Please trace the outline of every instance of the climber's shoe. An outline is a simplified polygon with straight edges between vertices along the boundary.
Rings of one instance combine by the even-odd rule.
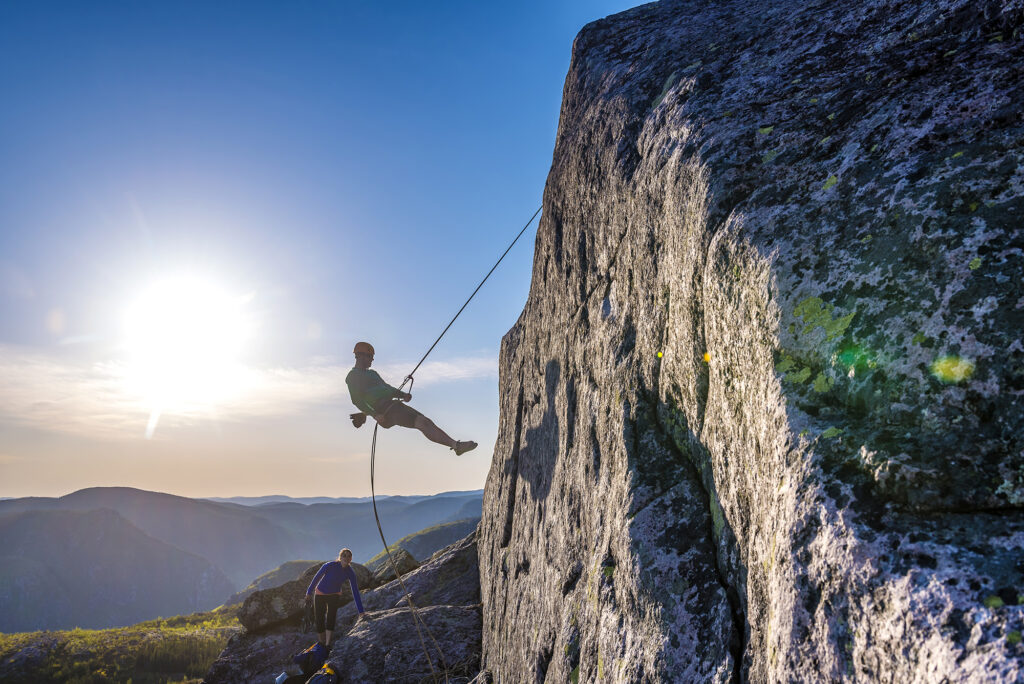
[[[455,445],[451,448],[455,451],[456,455],[461,455],[476,448],[478,443],[471,441],[457,441]]]

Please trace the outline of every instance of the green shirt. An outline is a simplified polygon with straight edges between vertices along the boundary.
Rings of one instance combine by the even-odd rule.
[[[350,370],[346,378],[346,382],[353,404],[363,412],[372,415],[378,411],[374,407],[383,400],[387,400],[398,396],[399,390],[387,384],[376,371],[369,369],[362,369],[355,367]]]

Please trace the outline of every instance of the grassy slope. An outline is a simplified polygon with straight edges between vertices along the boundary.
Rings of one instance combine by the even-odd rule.
[[[462,520],[435,525],[405,536],[390,544],[389,548],[393,550],[399,547],[406,549],[418,562],[424,562],[435,552],[470,534],[476,527],[479,521],[478,517],[466,520]],[[385,553],[383,549],[365,564],[373,570],[381,565],[385,558]]]
[[[202,613],[144,622],[127,627],[102,630],[75,630],[0,634],[0,681],[12,683],[54,681],[82,684],[96,682],[131,682],[135,684],[162,684],[166,682],[198,682],[222,650],[230,637],[242,629],[237,621],[238,604]]]

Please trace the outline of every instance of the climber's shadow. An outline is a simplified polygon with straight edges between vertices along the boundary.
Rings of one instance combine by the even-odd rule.
[[[526,429],[518,457],[519,474],[527,485],[529,494],[534,501],[544,501],[550,492],[552,478],[560,447],[561,438],[557,404],[556,400],[560,382],[560,363],[552,359],[547,365],[545,371],[545,395],[546,407],[539,423]]]

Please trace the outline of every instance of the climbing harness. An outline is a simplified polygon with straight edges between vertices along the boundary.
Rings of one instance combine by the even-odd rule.
[[[398,570],[383,532],[376,505],[374,481],[375,465],[375,455],[379,423],[375,420],[371,446],[370,467],[371,496],[377,528],[391,568],[399,582],[411,612],[423,650],[428,662],[434,682],[438,681],[437,675],[423,636],[423,630],[427,633],[437,653],[443,669],[445,682],[448,682],[448,669],[442,652],[435,638],[421,617],[412,599],[412,595],[407,588]],[[541,211],[539,207],[495,263],[490,270],[412,370],[405,378],[398,389],[400,393],[407,384],[412,388],[415,373],[451,327],[459,316]],[[382,416],[387,414],[387,409]]]

